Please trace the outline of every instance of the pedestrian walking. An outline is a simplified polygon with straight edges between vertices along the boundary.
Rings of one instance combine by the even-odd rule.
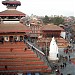
[[[70,60],[70,56],[69,54],[69,58]]]
[[[64,64],[62,64],[62,68],[64,69]]]
[[[61,70],[62,68],[62,63],[60,66]]]
[[[66,51],[66,55],[68,52],[68,48]]]
[[[65,55],[65,60],[68,61],[68,57],[66,56]]]
[[[62,75],[63,75],[63,73],[59,74]]]
[[[69,63],[71,63],[71,59],[69,59]]]
[[[66,65],[66,61],[64,64],[65,68],[67,64]]]

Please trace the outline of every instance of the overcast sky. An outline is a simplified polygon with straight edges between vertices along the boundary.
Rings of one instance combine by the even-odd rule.
[[[50,16],[53,15],[57,15],[70,16],[75,16],[74,12],[75,14],[75,0],[18,0],[21,2],[21,6],[18,6],[17,10],[21,11],[30,16],[32,14],[40,16],[45,16],[46,15]],[[0,11],[2,11],[6,9],[6,8],[3,4],[2,6],[2,1],[4,0],[0,0]]]

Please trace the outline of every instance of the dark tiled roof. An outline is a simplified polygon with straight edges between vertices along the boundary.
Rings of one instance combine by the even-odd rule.
[[[21,5],[21,2],[19,1],[2,1],[2,4],[6,5],[9,4],[17,4]]]
[[[26,26],[20,23],[14,24],[6,24],[2,23],[1,25],[0,23],[0,33],[7,32],[30,32],[30,29]]]
[[[52,31],[57,30],[64,31],[64,29],[56,25],[52,24],[47,24],[49,25],[45,25],[41,27],[41,30],[49,30],[47,31],[51,30]]]
[[[15,10],[7,10],[0,12],[0,16],[25,16],[25,14],[19,11],[14,9]]]

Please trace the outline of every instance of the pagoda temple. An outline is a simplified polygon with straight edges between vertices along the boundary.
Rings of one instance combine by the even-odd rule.
[[[34,47],[33,48],[29,46],[28,42],[24,41],[25,40],[24,36],[29,34],[31,31],[27,26],[20,23],[20,19],[23,17],[25,17],[25,14],[17,10],[16,11],[17,6],[20,6],[21,5],[20,1],[12,0],[5,0],[7,1],[2,1],[2,4],[7,6],[7,10],[0,12],[0,75],[38,75],[42,74],[44,75],[46,73],[50,73],[51,71],[51,69],[49,65],[48,67],[48,62],[46,60],[45,54]]]
[[[7,1],[2,1],[2,3],[4,6],[5,4],[7,8],[8,9],[1,12],[0,13],[0,17],[1,17],[3,21],[9,21],[7,20],[12,21],[17,21],[21,19],[23,17],[25,17],[25,14],[17,10],[16,11],[17,6],[20,6],[21,5],[20,1],[12,0],[5,0]]]
[[[52,37],[55,37],[55,40],[58,46],[58,48],[67,48],[68,44],[69,45],[68,41],[65,40],[65,30],[62,28],[58,26],[51,23],[51,24],[44,25],[40,27],[40,36],[38,37],[37,44],[38,46],[42,51],[43,52],[48,56],[49,56],[49,52],[50,48],[49,50],[50,44]],[[63,53],[63,50],[62,51]]]

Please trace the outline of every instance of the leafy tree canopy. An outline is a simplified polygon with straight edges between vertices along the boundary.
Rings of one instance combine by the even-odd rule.
[[[49,23],[49,17],[46,15],[43,19],[43,23],[45,24]]]
[[[51,19],[51,22],[57,25],[62,24],[64,23],[64,19],[63,19],[60,17],[55,17]]]
[[[56,17],[50,18],[46,15],[43,19],[43,22],[44,24],[53,23],[56,25],[63,24],[64,23],[64,19],[60,17]]]

